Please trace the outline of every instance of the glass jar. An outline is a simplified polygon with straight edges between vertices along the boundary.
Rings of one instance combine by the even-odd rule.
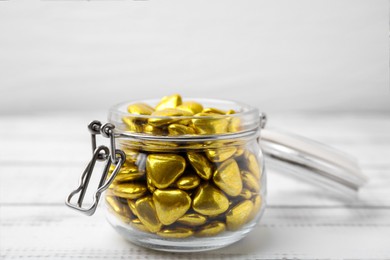
[[[251,231],[262,215],[265,207],[266,191],[263,157],[259,147],[260,121],[258,109],[242,104],[220,100],[190,99],[207,107],[223,110],[233,109],[239,113],[217,116],[203,117],[164,117],[129,115],[127,111],[128,103],[117,105],[110,110],[109,122],[115,125],[116,132],[120,135],[116,138],[116,146],[126,154],[126,161],[105,194],[108,221],[122,235],[135,244],[154,249],[172,251],[200,251],[224,247],[239,240]],[[179,125],[188,125],[189,121],[201,130],[193,134],[174,134],[169,131],[164,132],[163,128]],[[155,106],[159,100],[145,100],[140,102]]]
[[[92,136],[92,158],[81,177],[79,187],[70,194],[66,201],[67,205],[91,216],[96,210],[101,194],[105,191],[104,198],[108,221],[123,237],[135,244],[157,250],[183,252],[203,251],[224,247],[241,239],[252,230],[261,218],[266,204],[266,176],[263,153],[260,148],[261,144],[272,165],[305,179],[314,179],[323,186],[331,186],[345,193],[354,193],[366,182],[355,162],[349,158],[328,148],[303,138],[266,130],[262,130],[266,120],[265,115],[259,113],[258,109],[238,102],[206,99],[189,99],[209,108],[210,115],[174,115],[145,115],[141,113],[128,113],[129,106],[144,103],[156,108],[160,100],[148,100],[122,103],[111,108],[108,117],[109,123],[103,125],[98,121],[94,121],[88,126]],[[83,201],[96,161],[106,162],[98,188],[94,194],[92,206],[87,208],[83,207]],[[96,137],[99,134],[110,139],[110,146],[96,146]],[[77,204],[71,203],[71,198],[79,193]]]

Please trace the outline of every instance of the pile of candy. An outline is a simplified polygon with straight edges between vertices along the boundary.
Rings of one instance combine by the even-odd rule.
[[[126,152],[126,161],[120,170],[106,194],[106,200],[109,210],[124,223],[140,231],[151,233],[168,238],[176,238],[214,236],[225,231],[235,231],[256,218],[262,207],[261,181],[262,171],[258,156],[254,153],[258,150],[256,138],[252,140],[226,146],[226,142],[218,146],[218,140],[214,142],[212,148],[204,146],[182,149],[178,149],[172,144],[161,142],[162,150],[167,145],[166,151],[158,151],[150,150],[144,147],[133,147],[131,143],[122,140],[120,148]],[[226,116],[236,113],[232,110],[224,111],[214,108],[204,108],[201,104],[191,101],[183,102],[179,94],[162,98],[160,103],[154,108],[144,103],[129,104],[128,109],[129,115],[122,119],[128,125],[129,131],[157,135],[187,135],[233,133],[240,130],[238,117]]]

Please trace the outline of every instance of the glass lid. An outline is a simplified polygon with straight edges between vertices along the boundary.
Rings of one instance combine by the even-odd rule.
[[[367,182],[367,178],[363,174],[356,160],[337,150],[325,145],[301,136],[286,133],[271,129],[262,129],[261,136],[261,147],[265,156],[266,167],[271,168],[279,172],[285,173],[330,190],[346,197],[356,197],[357,193],[362,186]]]

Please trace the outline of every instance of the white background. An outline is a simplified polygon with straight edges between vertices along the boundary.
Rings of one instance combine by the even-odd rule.
[[[116,103],[127,100],[157,97],[178,92],[184,96],[207,97],[238,100],[254,105],[267,112],[305,111],[324,112],[344,111],[349,112],[390,112],[389,65],[389,44],[388,0],[339,0],[211,1],[55,1],[12,1],[0,1],[0,114],[58,111],[104,110]]]

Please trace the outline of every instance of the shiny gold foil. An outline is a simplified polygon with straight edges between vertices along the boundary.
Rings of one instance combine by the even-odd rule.
[[[150,106],[144,103],[133,103],[135,104],[130,104],[127,108],[127,109],[130,114],[145,115],[151,115],[154,111],[154,109]]]
[[[122,120],[127,127],[129,132],[141,133],[143,130],[143,125],[144,123],[137,120],[136,118],[132,117],[123,117]]]
[[[161,223],[165,225],[169,225],[173,223],[178,219],[184,215],[191,206],[191,199],[186,192],[178,189],[162,190],[157,189],[153,194],[153,200],[156,210],[157,215]]]
[[[233,159],[229,159],[221,164],[214,173],[213,178],[215,184],[223,191],[230,196],[238,196],[241,192],[243,187],[240,170],[235,160]]]
[[[192,113],[192,114],[196,114],[202,112],[203,108],[203,107],[200,103],[192,101],[186,101],[177,107],[177,109],[184,110],[185,110]]]
[[[152,115],[153,117],[149,118],[148,123],[153,126],[161,126],[174,123],[179,122],[184,125],[188,125],[190,121],[189,119],[185,119],[175,118],[173,117],[192,116],[193,114],[187,111],[173,108],[166,108],[166,109],[153,112]]]
[[[202,113],[204,112],[193,115],[198,118],[196,118],[192,119],[192,123],[194,127],[197,134],[205,135],[220,134],[226,133],[228,130],[229,119],[222,116],[218,114],[208,113]]]
[[[216,108],[204,108],[202,111],[202,113],[214,114],[225,115],[226,113],[227,112]]]
[[[234,133],[239,132],[242,130],[241,127],[241,122],[240,118],[236,117],[231,117],[229,121],[228,130],[228,132]]]
[[[136,218],[132,220],[131,219],[130,224],[131,226],[143,232],[149,232],[149,229],[139,220],[141,219]]]
[[[129,209],[130,209],[132,213],[136,216],[138,215],[136,208],[136,200],[132,200],[128,199],[127,201]]]
[[[258,195],[253,198],[255,199],[252,199],[254,206],[252,211],[248,219],[248,221],[253,219],[259,212],[261,208],[262,202],[261,196],[259,195]]]
[[[176,221],[178,222],[185,225],[192,226],[199,226],[205,224],[207,219],[205,216],[195,213],[190,213],[184,215]]]
[[[247,160],[247,166],[249,171],[258,179],[260,179],[261,174],[261,170],[259,165],[257,157],[252,153],[248,151],[245,154],[245,156]]]
[[[183,176],[182,176],[177,180],[176,184],[179,189],[186,190],[190,190],[196,188],[200,183],[200,178],[195,174],[187,174]]]
[[[163,97],[159,103],[155,108],[156,111],[163,110],[169,108],[175,108],[180,105],[182,104],[182,99],[180,95],[178,94],[173,94],[175,95],[167,96]]]
[[[146,172],[139,171],[137,166],[135,165],[128,164],[123,166],[122,167],[117,174],[114,180],[116,182],[120,183],[127,182],[135,180],[139,180],[140,178],[144,177],[145,173]]]
[[[192,206],[195,211],[201,214],[209,216],[214,216],[220,214],[224,212],[228,209],[229,205],[229,201],[227,197],[220,190],[216,188],[210,183],[204,183],[198,188],[194,197]]]
[[[232,146],[230,147],[224,147],[213,149],[207,149],[206,152],[207,157],[213,162],[221,162],[226,160],[233,156],[236,153],[237,149],[236,147]]]
[[[154,233],[160,230],[162,226],[162,224],[158,218],[157,216],[156,209],[151,196],[148,196],[141,198],[136,201],[136,210],[138,214],[137,216],[142,223],[150,232]]]
[[[170,124],[168,127],[168,131],[169,135],[173,136],[184,135],[194,135],[195,133],[195,129],[190,126],[186,126],[179,124]]]
[[[250,173],[246,171],[242,171],[241,173],[242,175],[242,179],[245,187],[251,191],[257,194],[259,193],[260,189],[260,187],[259,180]]]
[[[192,236],[194,232],[191,228],[179,227],[175,228],[164,228],[164,229],[157,232],[157,235],[167,238],[186,238]]]
[[[114,195],[122,198],[131,199],[136,199],[141,197],[147,192],[147,188],[143,183],[137,182],[133,182],[131,183],[123,183],[114,185],[112,191]]]
[[[147,134],[156,135],[163,135],[164,133],[163,129],[160,128],[152,125],[150,124],[146,124],[145,126],[144,124],[143,132]]]
[[[227,228],[232,231],[238,230],[238,229],[248,221],[251,215],[254,206],[252,201],[248,200],[246,200],[233,207],[226,215],[226,220]]]
[[[253,195],[251,191],[247,189],[243,189],[240,194],[239,196],[245,199],[250,199],[252,196]]]
[[[182,156],[174,154],[151,154],[147,156],[146,166],[147,174],[147,178],[150,178],[152,185],[160,189],[168,188],[170,184],[174,183],[177,178],[182,174],[184,170],[186,165],[185,160]]]
[[[221,222],[214,222],[201,227],[200,229],[195,235],[199,237],[208,237],[215,236],[225,231],[226,227],[225,223]]]
[[[200,153],[194,152],[188,152],[187,155],[190,162],[196,172],[202,179],[207,180],[212,176],[213,170],[214,167],[206,157]]]

